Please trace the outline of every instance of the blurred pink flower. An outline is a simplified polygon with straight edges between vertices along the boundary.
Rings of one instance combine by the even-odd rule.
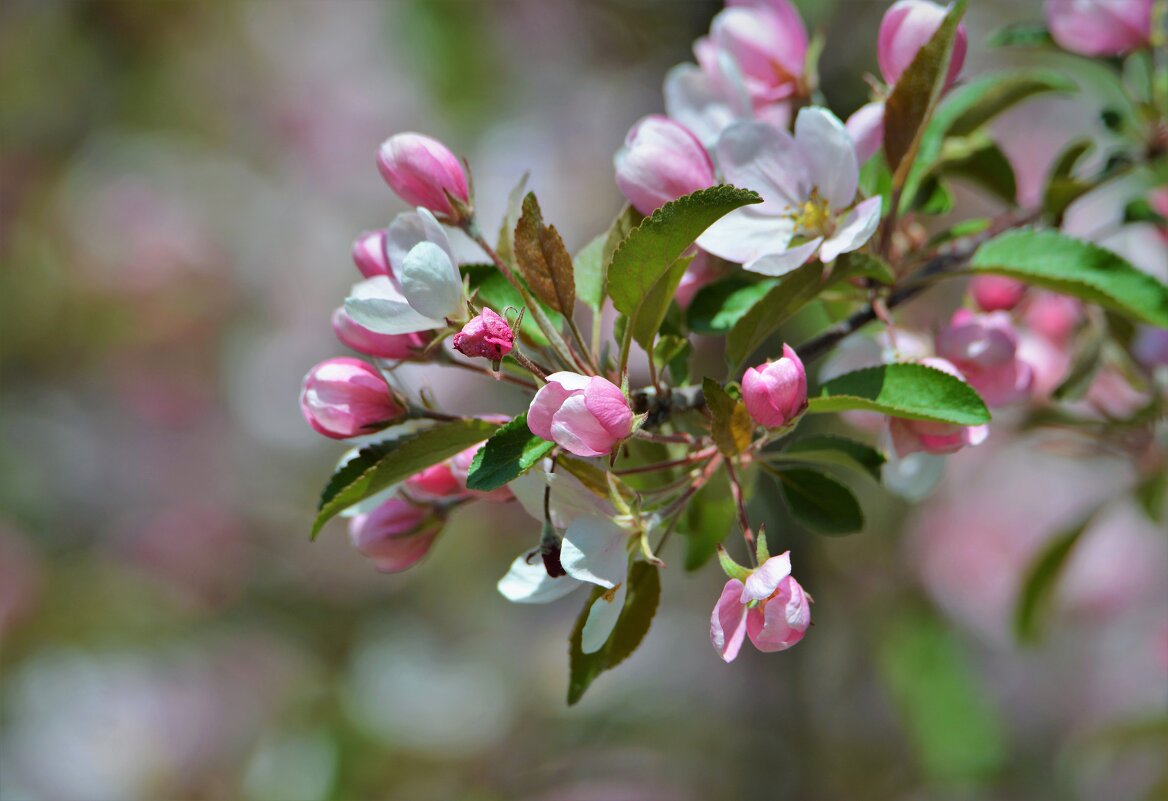
[[[979,275],[970,280],[969,291],[976,305],[984,312],[1009,311],[1015,308],[1021,300],[1027,288],[1024,283],[1004,276],[992,275]]]
[[[398,497],[392,497],[369,513],[358,515],[351,519],[349,530],[351,541],[359,552],[373,561],[376,568],[382,572],[401,572],[414,565],[427,554],[443,526],[443,520],[432,507],[420,505]]]
[[[925,45],[938,29],[947,12],[947,8],[925,0],[898,0],[885,13],[879,29],[877,51],[878,60],[881,72],[886,82],[891,85],[896,83],[900,76],[911,63],[920,49]],[[951,60],[946,78],[946,89],[955,81],[963,65],[967,48],[967,33],[963,22],[958,28],[952,51]]]
[[[716,55],[719,51],[728,53],[739,69],[748,95],[756,108],[787,99],[800,93],[808,43],[807,31],[797,10],[787,0],[772,0],[766,3],[732,5],[717,14],[711,24],[710,36],[695,43],[695,54],[702,69],[711,74],[720,69]]]
[[[629,202],[642,214],[648,215],[668,202],[698,190],[712,186],[717,182],[713,164],[706,150],[694,135],[680,123],[660,115],[650,115],[639,120],[628,132],[623,146],[614,157],[616,183]]]
[[[966,447],[979,445],[988,437],[989,425],[966,426],[930,421],[891,417],[888,421],[891,443],[898,456],[902,458],[912,453],[921,452],[937,455],[952,454]],[[921,360],[922,364],[941,370],[963,380],[965,376],[953,365],[945,359],[930,357]]]
[[[976,315],[966,309],[960,309],[954,315],[948,327],[937,334],[936,341],[936,354],[955,366],[991,408],[1024,401],[1029,395],[1034,380],[1032,367],[1017,357],[1017,334],[1009,314],[1002,311]]]
[[[1048,28],[1055,41],[1066,50],[1089,56],[1110,56],[1121,55],[1150,45],[1153,10],[1153,0],[1045,0],[1044,9]]]

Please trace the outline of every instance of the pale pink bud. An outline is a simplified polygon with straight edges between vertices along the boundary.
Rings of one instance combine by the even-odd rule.
[[[863,164],[872,156],[881,149],[883,140],[884,102],[870,102],[861,107],[848,118],[845,124],[846,129],[853,143],[859,164]]]
[[[420,501],[433,501],[456,498],[465,494],[465,486],[454,473],[448,459],[412,475],[403,482],[404,491],[412,499]]]
[[[989,275],[978,275],[971,280],[969,289],[974,301],[980,309],[986,312],[1003,311],[1009,311],[1016,307],[1026,290],[1026,285],[1019,281],[1005,276]]]
[[[358,324],[345,312],[342,306],[334,311],[331,321],[334,332],[340,342],[356,351],[370,356],[395,360],[420,359],[429,340],[429,332],[425,332],[395,335],[376,333]]]
[[[386,381],[374,368],[359,359],[342,357],[326,360],[314,366],[305,377],[300,398],[301,411],[307,422],[318,432],[332,438],[341,439],[370,433],[386,426],[403,416],[404,410],[391,395]]]
[[[694,50],[704,71],[710,72],[714,69],[713,56],[719,49],[728,54],[739,69],[748,95],[756,108],[789,98],[800,93],[808,44],[807,31],[797,10],[787,0],[773,0],[765,4],[729,7],[717,14],[712,22],[708,43],[698,45]]]
[[[403,201],[412,206],[423,207],[436,214],[457,220],[459,215],[447,195],[452,196],[463,203],[469,203],[468,179],[463,166],[453,152],[440,142],[430,137],[415,133],[400,133],[389,138],[381,145],[378,155],[379,172],[390,187]]]
[[[529,429],[537,436],[556,443],[573,454],[586,457],[600,456],[609,453],[616,444],[632,433],[633,415],[627,399],[618,387],[602,377],[596,376],[591,377],[564,371],[548,376],[548,383],[537,392],[530,405],[527,420]]]
[[[411,567],[426,555],[441,530],[443,521],[432,508],[419,505],[398,497],[393,497],[368,513],[355,516],[351,521],[349,531],[351,540],[358,551],[372,560],[377,570],[384,572],[399,572]]]
[[[461,353],[469,357],[481,357],[498,362],[512,350],[515,334],[503,317],[488,308],[484,308],[480,314],[470,319],[459,333],[455,334],[452,341],[453,347]]]
[[[393,276],[393,271],[388,259],[385,245],[387,233],[385,229],[376,231],[364,232],[354,241],[351,252],[353,262],[365,277],[370,278],[380,275],[386,275]]]
[[[892,86],[913,60],[918,52],[930,39],[940,26],[947,12],[947,8],[925,0],[899,0],[886,11],[879,28],[877,53],[880,70],[886,82]],[[958,28],[953,45],[951,60],[945,83],[946,89],[955,81],[963,65],[967,47],[967,33],[963,23]]]
[[[475,455],[484,447],[485,443],[479,443],[457,454],[450,459],[450,470],[460,488],[476,498],[490,502],[499,503],[510,501],[515,497],[507,485],[491,491],[467,490],[468,474]]]
[[[668,202],[701,189],[713,186],[716,182],[713,164],[706,150],[695,136],[681,124],[661,115],[651,115],[640,120],[628,132],[624,145],[615,156],[616,183],[623,194],[638,211],[647,215]]]
[[[954,314],[949,326],[936,336],[936,347],[938,355],[955,366],[989,406],[994,407],[1019,402],[1028,397],[1035,377],[1031,366],[1017,358],[1018,339],[1012,320],[1007,312],[999,311],[977,316],[963,308]]]
[[[1121,55],[1141,48],[1149,44],[1152,26],[1153,0],[1046,0],[1044,8],[1048,28],[1055,41],[1066,50],[1089,56],[1110,56]]]
[[[757,367],[748,368],[742,379],[742,398],[751,417],[759,424],[769,428],[778,428],[785,425],[802,413],[807,404],[807,382],[804,366],[795,351],[788,345],[784,344],[782,357],[775,361],[769,361]]]

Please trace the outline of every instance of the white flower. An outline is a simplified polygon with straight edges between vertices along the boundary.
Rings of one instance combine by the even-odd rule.
[[[608,590],[592,604],[582,632],[582,651],[587,654],[599,650],[611,635],[625,601],[627,585],[629,531],[615,521],[616,514],[610,504],[593,493],[572,476],[560,473],[548,474],[536,469],[509,485],[522,506],[534,518],[544,521],[544,488],[551,487],[548,508],[553,527],[562,532],[560,560],[567,576],[550,577],[538,555],[521,554],[512,564],[508,572],[498,583],[499,592],[509,600],[518,603],[544,603],[556,600],[587,584],[594,584]]]
[[[745,121],[734,124],[721,134],[715,149],[716,159],[728,183],[757,191],[765,202],[735,210],[714,224],[697,241],[704,250],[725,259],[741,263],[747,270],[777,277],[792,271],[817,254],[824,263],[864,245],[876,230],[882,213],[879,196],[855,203],[859,173],[855,148],[842,122],[826,109],[810,106],[799,111],[793,136],[780,128],[759,121]]]
[[[416,211],[400,214],[387,229],[386,253],[393,275],[380,275],[355,284],[344,305],[345,311],[359,325],[380,334],[405,334],[442,328],[448,319],[461,320],[466,314],[465,291],[448,236],[430,211],[419,207]]]

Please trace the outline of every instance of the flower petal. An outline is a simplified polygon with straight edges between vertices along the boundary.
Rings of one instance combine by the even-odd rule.
[[[747,608],[739,601],[743,588],[743,583],[736,579],[731,579],[726,584],[712,612],[710,630],[712,644],[724,661],[728,663],[736,658],[745,638]]]
[[[591,606],[586,620],[581,632],[581,651],[586,654],[594,653],[604,646],[615,628],[627,596],[627,581],[623,581],[613,590],[598,597]]]
[[[382,275],[357,283],[352,289],[344,304],[345,312],[359,325],[379,334],[404,334],[430,330],[441,327],[444,322],[429,317],[415,310],[387,276]]]
[[[744,604],[754,601],[766,599],[775,592],[781,581],[791,574],[791,564],[789,551],[770,558],[750,575],[744,585],[741,595],[740,602]]]
[[[820,251],[820,257],[824,263],[833,261],[842,253],[854,251],[868,241],[875,232],[880,222],[882,198],[877,196],[865,200],[858,204],[844,217],[833,235],[825,240]]]
[[[770,253],[743,265],[744,269],[761,274],[776,277],[792,272],[800,267],[812,257],[823,241],[820,236],[805,243],[777,252]]]
[[[458,269],[445,251],[434,243],[427,241],[414,246],[406,256],[402,263],[399,276],[403,294],[413,308],[422,314],[437,319],[444,319],[465,313],[465,299],[462,281]]]
[[[818,107],[807,107],[799,111],[795,126],[795,137],[803,158],[807,164],[811,182],[835,210],[850,206],[854,200],[858,185],[859,172],[855,148],[845,126],[836,116],[826,109]]]
[[[754,206],[752,210],[772,215],[783,213],[787,208],[801,204],[809,197],[813,178],[799,145],[788,132],[767,123],[752,120],[739,122],[726,129],[719,138],[715,149],[716,159],[728,183],[757,191],[765,199],[763,204]]]
[[[587,409],[610,435],[619,439],[628,437],[632,430],[633,416],[628,400],[617,386],[602,377],[597,376],[590,380],[584,394]]]
[[[732,211],[714,223],[697,239],[697,243],[703,250],[727,260],[743,264],[755,261],[765,255],[781,252],[786,249],[794,231],[793,221],[789,218],[759,214],[753,206]]]
[[[746,113],[749,101],[743,97],[742,107],[736,110],[736,97],[711,76],[694,64],[682,64],[674,67],[667,73],[664,84],[664,101],[668,116],[686,127],[708,148],[713,147],[722,131]]]
[[[568,576],[550,577],[541,560],[535,557],[529,564],[526,553],[515,559],[508,572],[497,583],[498,590],[507,599],[516,603],[547,603],[563,597],[581,586],[580,582]]]
[[[552,418],[551,431],[551,439],[575,455],[585,457],[594,457],[607,454],[617,440],[600,423],[587,408],[586,400],[582,394],[574,394],[565,400]]]
[[[571,577],[607,588],[611,588],[626,580],[628,564],[627,544],[630,534],[609,519],[598,516],[582,516],[576,518],[565,532],[561,545],[561,564]]]
[[[390,264],[395,271],[400,268],[406,256],[417,244],[427,241],[434,243],[444,250],[453,262],[455,258],[449,238],[445,230],[429,210],[419,207],[416,211],[399,214],[389,225],[385,242],[385,251]]]

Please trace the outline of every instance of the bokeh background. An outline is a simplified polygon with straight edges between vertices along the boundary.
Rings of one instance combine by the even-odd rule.
[[[668,552],[664,604],[641,651],[600,679],[576,708],[566,708],[567,637],[578,603],[515,608],[496,593],[495,582],[538,530],[518,508],[474,506],[458,512],[427,562],[405,575],[380,575],[350,547],[341,522],[308,543],[314,500],[343,448],[310,432],[296,408],[300,376],[317,360],[340,353],[327,319],[357,275],[347,256],[352,237],[404,210],[374,169],[376,145],[397,130],[427,131],[470,159],[485,219],[498,220],[508,191],[524,171],[572,250],[604,228],[621,203],[609,165],[631,122],[661,108],[660,84],[720,6],[685,0],[242,0],[215,2],[7,0],[0,20],[0,799],[120,801],[124,799],[678,801],[740,797],[807,799],[1136,799],[1164,797],[1168,698],[1168,541],[1126,495],[1136,476],[1124,447],[1071,433],[1014,434],[1000,426],[986,445],[954,457],[934,497],[914,507],[870,489],[867,531],[841,540],[816,539],[790,524],[765,492],[757,502],[815,600],[815,628],[795,650],[722,664],[708,642],[708,612],[724,579],[714,565],[690,576]],[[801,2],[808,23],[826,30],[823,90],[841,116],[865,102],[882,2]],[[1022,573],[1045,541],[1110,497],[1067,570],[1045,638],[1035,647],[1016,644],[1010,623]],[[1071,99],[1034,103],[1000,123],[1014,150],[1058,151],[1033,132],[1089,130],[1095,116]],[[432,369],[410,375],[455,410],[509,412],[522,400],[509,389]],[[967,74],[990,67],[984,37],[1004,21],[1042,18],[1038,1],[972,3]]]

